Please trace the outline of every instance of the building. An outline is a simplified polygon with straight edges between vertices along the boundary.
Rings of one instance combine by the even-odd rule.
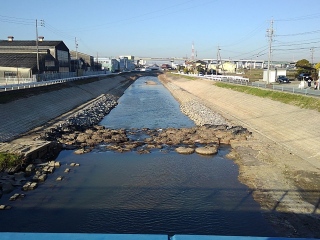
[[[38,72],[37,59],[37,53],[0,53],[0,78],[32,78]],[[39,53],[39,66],[40,72],[58,72],[59,68],[58,62],[51,54],[45,53]]]
[[[32,61],[32,63],[28,63],[28,66],[33,65],[37,66],[37,69],[31,68],[32,74],[36,74],[58,72],[69,72],[70,68],[70,55],[68,47],[64,43],[63,41],[44,41],[44,37],[39,37],[38,41],[34,40],[15,40],[12,36],[8,36],[8,40],[0,40],[0,57],[2,64],[9,59],[6,57],[14,58],[16,62],[10,61],[12,64],[15,63],[12,67],[29,68],[23,64],[27,63],[26,59],[29,55],[29,61]],[[5,55],[8,54],[16,54],[16,56],[12,55]],[[51,55],[55,60],[52,59],[49,55]],[[42,62],[39,61],[42,59]]]
[[[269,69],[269,72],[267,68],[263,70],[263,81],[267,82],[268,83],[272,83],[276,82],[277,77],[281,75],[284,76],[286,76],[287,70],[285,69],[280,69],[274,68],[276,69]],[[269,73],[269,77],[268,78],[268,73]]]
[[[75,73],[76,69],[82,69],[85,71],[93,71],[94,69],[94,57],[90,55],[75,51],[70,50],[70,59],[71,57],[70,64],[70,71]]]
[[[135,69],[134,58],[134,56],[120,56],[118,60],[119,62],[119,67],[121,72],[124,71],[130,71]]]
[[[101,63],[101,70],[104,70],[114,72],[119,72],[120,70],[119,66],[119,62],[118,60],[113,58],[108,58],[102,57],[97,59],[95,58],[94,57],[94,61],[99,63],[100,65]]]

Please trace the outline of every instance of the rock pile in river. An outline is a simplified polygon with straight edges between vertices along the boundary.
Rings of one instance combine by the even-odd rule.
[[[176,148],[183,147],[195,149],[203,147],[196,152],[200,154],[213,154],[217,151],[219,144],[228,144],[233,140],[242,140],[247,138],[251,133],[246,129],[239,126],[229,127],[226,125],[209,125],[197,126],[190,128],[184,128],[150,129],[146,128],[142,129],[132,129],[128,130],[124,129],[109,129],[99,125],[95,125],[85,130],[65,131],[61,130],[56,132],[55,139],[67,148],[77,148],[76,154],[85,153],[97,147],[101,148],[101,146],[108,150],[120,152],[131,151],[136,151],[140,153],[148,153],[152,149],[163,149],[172,150]],[[55,136],[51,135],[51,139]]]
[[[181,111],[191,118],[198,126],[190,128],[145,129],[108,129],[102,126],[96,125],[104,116],[108,114],[117,103],[116,98],[111,95],[106,95],[68,119],[62,124],[57,125],[53,128],[41,135],[42,140],[56,141],[62,144],[66,149],[77,149],[75,153],[80,154],[88,152],[99,146],[111,151],[123,152],[128,151],[136,151],[139,153],[149,153],[151,149],[162,149],[173,150],[177,148],[177,152],[185,154],[195,152],[202,154],[213,154],[217,151],[219,144],[229,144],[231,140],[235,140],[246,139],[251,133],[244,128],[239,126],[228,127],[226,120],[221,115],[214,112],[198,101],[194,99],[184,102],[181,106]]]

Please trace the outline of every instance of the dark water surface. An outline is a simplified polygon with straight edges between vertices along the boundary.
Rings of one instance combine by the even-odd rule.
[[[167,153],[160,150],[155,150],[150,154],[140,155],[134,152],[124,153],[116,153],[105,151],[103,146],[88,154],[76,155],[71,151],[62,151],[57,160],[61,162],[62,166],[49,176],[46,182],[42,183],[36,190],[27,192],[25,198],[14,202],[8,200],[11,195],[5,195],[0,199],[2,204],[8,204],[12,206],[12,210],[0,211],[0,231],[19,232],[64,232],[93,233],[188,234],[270,236],[275,234],[263,218],[259,206],[252,198],[251,191],[244,185],[238,182],[238,168],[233,162],[224,157],[229,151],[229,147],[221,147],[217,155],[206,157],[195,154],[189,155],[180,155],[174,152]],[[114,128],[121,126],[127,128],[139,127],[162,128],[170,126],[180,127],[193,126],[192,122],[178,111],[179,106],[163,86],[146,86],[138,81],[136,85],[132,86],[120,100],[120,103],[101,124]],[[146,104],[152,102],[159,104],[156,111]],[[168,99],[158,101],[154,96],[168,96]],[[71,162],[81,163],[79,167],[69,167]],[[63,181],[56,181],[57,176],[64,176]],[[71,168],[70,173],[63,173],[67,167]],[[162,111],[171,113],[165,115]],[[22,191],[18,190],[13,193]]]

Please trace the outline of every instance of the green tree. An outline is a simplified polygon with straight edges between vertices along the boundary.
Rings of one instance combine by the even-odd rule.
[[[297,73],[297,76],[302,73],[308,73],[312,75],[315,73],[315,72],[314,68],[313,68],[311,63],[307,60],[306,59],[302,59],[296,62]]]
[[[313,67],[317,70],[319,70],[320,68],[320,62],[318,63]]]

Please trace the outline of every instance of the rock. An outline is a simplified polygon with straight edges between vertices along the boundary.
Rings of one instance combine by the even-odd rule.
[[[80,164],[78,163],[70,163],[70,166],[74,167],[75,166],[80,166]]]
[[[45,166],[42,170],[43,172],[48,173],[53,173],[55,169],[54,167],[50,166]]]
[[[12,201],[14,201],[20,198],[24,198],[25,196],[25,194],[22,194],[16,193],[12,196],[11,196],[9,200]]]
[[[60,176],[56,178],[56,181],[62,181],[63,177],[61,176]]]
[[[74,154],[83,154],[87,152],[83,149],[78,149],[74,151]]]
[[[207,146],[205,147],[199,147],[195,149],[195,152],[202,155],[211,155],[216,154],[218,150],[218,146]]]
[[[33,181],[40,182],[44,182],[46,180],[47,176],[48,175],[44,173],[42,174],[34,175],[32,179]]]
[[[34,164],[30,164],[26,167],[25,171],[28,172],[33,172],[35,169],[35,165]]]
[[[194,153],[195,150],[193,148],[185,147],[179,147],[175,149],[175,151],[181,154],[190,154]]]
[[[33,190],[39,185],[35,182],[29,182],[25,183],[25,184],[22,188],[22,190],[26,191],[31,190]]]
[[[149,80],[145,82],[147,86],[148,85],[157,85],[157,83],[153,81]]]
[[[0,210],[6,210],[11,209],[11,206],[7,205],[0,205]]]

